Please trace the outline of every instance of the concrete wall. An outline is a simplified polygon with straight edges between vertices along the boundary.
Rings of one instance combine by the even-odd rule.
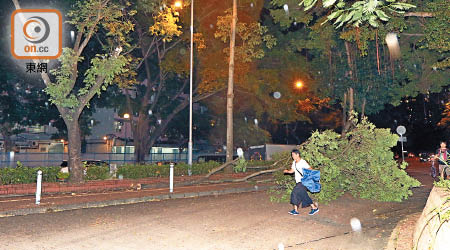
[[[445,213],[450,213],[450,192],[446,189],[434,187],[431,192],[428,198],[427,203],[416,225],[413,242],[413,249],[418,250],[426,250],[430,249],[437,250],[446,250],[450,249],[450,222],[442,217]]]

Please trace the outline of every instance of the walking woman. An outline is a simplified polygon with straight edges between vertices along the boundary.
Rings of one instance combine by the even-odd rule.
[[[298,149],[294,149],[291,153],[293,160],[292,167],[288,170],[284,170],[284,173],[289,174],[294,174],[295,176],[296,185],[292,191],[290,203],[293,205],[293,210],[289,211],[289,214],[294,215],[299,215],[298,209],[301,203],[302,208],[306,207],[311,206],[311,210],[308,215],[315,215],[319,210],[318,205],[314,203],[308,195],[306,187],[302,184],[301,180],[303,176],[303,169],[311,169],[310,165],[306,161],[300,157],[300,153]]]

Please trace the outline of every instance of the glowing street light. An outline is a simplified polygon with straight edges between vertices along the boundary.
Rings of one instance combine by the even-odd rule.
[[[302,81],[298,81],[296,82],[295,83],[295,88],[300,89],[303,87],[303,82]]]
[[[131,116],[127,113],[125,113],[123,117],[125,119],[129,119],[130,117]]]
[[[174,7],[177,8],[182,8],[182,2],[181,1],[177,1],[174,3]]]

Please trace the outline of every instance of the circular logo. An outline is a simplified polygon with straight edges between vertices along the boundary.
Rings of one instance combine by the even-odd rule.
[[[50,31],[50,27],[47,21],[41,17],[35,16],[28,18],[24,25],[23,26],[23,33],[27,41],[35,44],[40,43],[41,43],[46,40],[49,36]]]

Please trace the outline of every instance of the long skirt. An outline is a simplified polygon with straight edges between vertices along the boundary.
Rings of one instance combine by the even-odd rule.
[[[302,208],[310,206],[313,202],[311,198],[309,196],[307,192],[307,188],[300,182],[298,183],[297,183],[293,190],[291,194],[291,198],[290,202],[291,204],[299,206],[301,202],[302,205]]]

